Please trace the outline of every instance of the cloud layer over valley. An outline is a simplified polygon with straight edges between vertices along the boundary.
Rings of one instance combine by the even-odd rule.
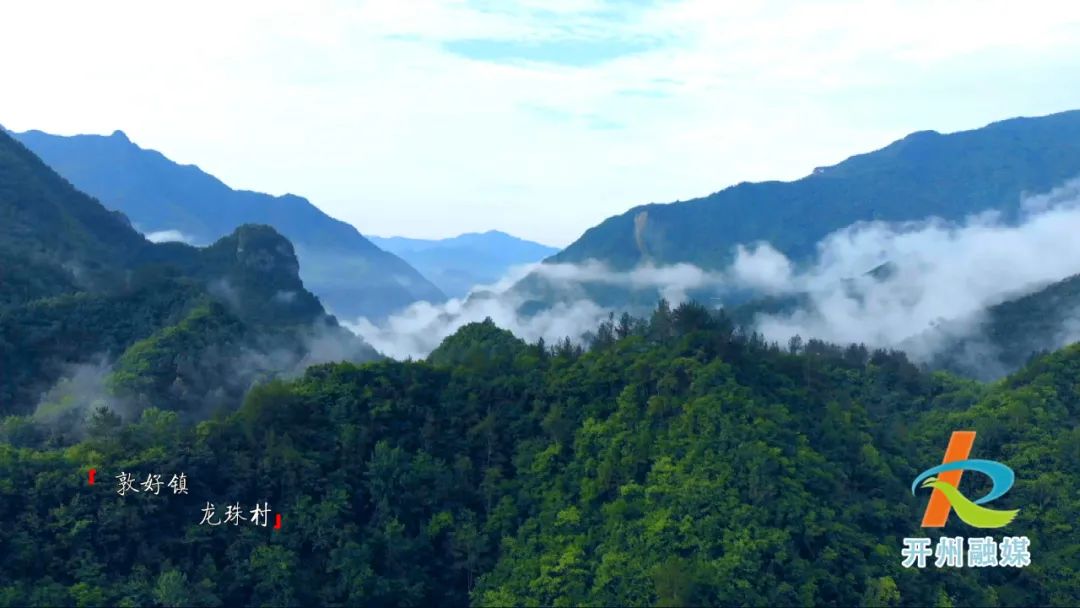
[[[980,326],[979,313],[989,307],[1080,272],[1080,180],[1073,181],[1050,193],[1024,199],[1020,219],[1011,225],[995,214],[982,214],[954,224],[935,219],[900,224],[860,223],[835,232],[819,243],[815,261],[800,266],[766,243],[737,245],[732,265],[722,270],[708,270],[685,264],[664,267],[642,266],[627,272],[615,272],[596,262],[580,265],[544,264],[521,268],[496,285],[474,291],[470,297],[440,305],[417,303],[377,326],[362,318],[347,325],[382,353],[397,358],[425,356],[446,337],[465,324],[491,317],[498,325],[531,342],[541,337],[550,342],[567,337],[579,340],[610,313],[623,310],[598,305],[588,289],[607,286],[636,292],[651,290],[674,303],[705,294],[715,306],[751,291],[758,296],[799,296],[799,304],[779,313],[754,315],[754,327],[768,339],[783,343],[795,335],[841,343],[861,342],[873,347],[905,346],[918,360],[930,357],[940,345],[932,329],[949,320],[949,332],[977,332]],[[529,310],[530,296],[518,281],[531,274],[560,295],[552,307]],[[1060,331],[1061,340],[1077,339],[1075,328],[1066,324]]]

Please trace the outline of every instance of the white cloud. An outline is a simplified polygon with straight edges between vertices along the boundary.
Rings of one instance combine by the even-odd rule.
[[[183,7],[134,1],[71,2],[11,3],[0,9],[5,74],[0,120],[11,129],[109,133],[121,127],[137,142],[208,170],[235,187],[305,194],[321,207],[371,233],[433,237],[496,227],[544,242],[567,243],[588,227],[637,203],[691,198],[742,180],[797,177],[816,167],[881,145],[912,130],[970,128],[1005,116],[1065,110],[1080,90],[1080,4],[1053,2],[762,2],[700,0],[642,3],[616,10],[601,0],[484,3],[446,0],[187,2]],[[468,59],[445,52],[442,43],[462,39],[525,41],[663,40],[665,45],[589,68],[533,63],[499,64]]]
[[[146,239],[154,243],[177,242],[182,242],[188,244],[195,244],[193,237],[185,234],[178,230],[173,230],[155,231],[145,234]]]
[[[946,338],[970,335],[980,330],[981,314],[987,307],[1080,272],[1080,184],[1078,179],[1048,194],[1027,198],[1022,205],[1027,211],[1017,225],[1004,224],[996,214],[982,214],[954,224],[935,219],[894,225],[879,222],[859,223],[833,233],[820,242],[815,263],[800,270],[768,243],[735,246],[735,261],[724,271],[707,271],[686,263],[663,267],[644,265],[628,271],[615,271],[595,261],[578,265],[542,264],[520,267],[495,286],[477,289],[473,297],[437,305],[417,303],[377,326],[363,318],[346,325],[384,354],[398,358],[423,358],[463,325],[490,317],[497,325],[530,342],[542,337],[550,343],[569,337],[578,342],[612,311],[591,301],[585,286],[612,285],[631,290],[653,290],[677,305],[692,292],[730,295],[733,291],[805,297],[807,304],[787,314],[759,314],[753,324],[770,340],[785,344],[794,334],[842,344],[863,343],[873,347],[902,347],[924,360],[938,350]],[[555,290],[561,303],[536,315],[519,314],[532,294],[514,286],[530,273]],[[1052,348],[1076,340],[1080,333],[1080,319],[1066,319]],[[969,356],[991,365],[990,352],[968,352]]]
[[[741,284],[753,289],[768,293],[787,290],[791,285],[793,269],[791,262],[780,252],[767,243],[760,243],[750,248],[740,244],[736,248],[736,255],[731,271],[734,276]]]
[[[528,317],[517,314],[514,299],[498,297],[467,301],[455,300],[443,305],[433,305],[421,302],[392,317],[384,324],[376,325],[363,318],[345,325],[381,353],[398,359],[426,357],[446,338],[466,324],[491,318],[497,326],[508,329],[517,336],[532,342],[542,338],[552,342],[567,337],[579,341],[584,332],[594,328],[607,314],[605,310],[591,302],[583,300],[568,304],[559,304],[534,316]]]
[[[1080,180],[1024,204],[1030,211],[1017,226],[1003,223],[993,214],[980,215],[960,224],[931,221],[892,226],[881,223],[858,224],[832,234],[819,244],[819,258],[813,267],[792,277],[786,291],[808,293],[811,305],[788,315],[759,315],[756,326],[770,339],[783,342],[795,334],[841,343],[860,342],[879,347],[895,346],[944,322],[967,319],[970,323],[953,326],[954,331],[978,330],[979,313],[989,306],[1080,272]],[[928,356],[939,344],[926,337],[908,345],[921,350],[916,356]],[[883,276],[874,277],[867,272],[888,261],[890,268]],[[1074,329],[1069,325],[1061,329],[1065,338]]]
[[[364,318],[343,324],[383,354],[396,358],[423,358],[462,326],[490,318],[499,326],[530,342],[543,338],[551,344],[568,337],[579,344],[587,332],[593,331],[613,311],[590,300],[583,288],[586,284],[614,285],[635,290],[653,289],[675,304],[685,301],[688,291],[705,287],[720,288],[731,280],[727,277],[686,264],[664,267],[644,266],[623,272],[614,271],[599,263],[593,262],[579,265],[561,264],[531,264],[516,268],[495,285],[475,288],[468,297],[436,305],[425,302],[414,304],[377,325]],[[515,287],[527,274],[540,279],[548,286],[557,290],[562,300],[545,309],[531,314],[521,311],[533,294]]]

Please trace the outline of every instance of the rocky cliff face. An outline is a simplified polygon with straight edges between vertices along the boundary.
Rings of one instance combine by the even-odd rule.
[[[260,321],[289,323],[311,321],[323,315],[324,311],[318,299],[306,289],[299,276],[299,263],[292,244],[272,227],[263,225],[244,225],[199,253],[200,262],[198,272],[213,288],[225,295],[224,299],[238,309],[243,316],[255,315]]]

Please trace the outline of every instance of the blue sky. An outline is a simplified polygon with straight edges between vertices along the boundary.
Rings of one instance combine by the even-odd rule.
[[[454,1],[439,0],[190,2],[177,6],[122,0],[111,2],[10,3],[0,8],[5,93],[0,96],[0,124],[15,130],[35,128],[65,134],[126,132],[136,142],[213,173],[234,187],[301,195],[368,234],[437,237],[494,228],[560,247],[591,226],[636,204],[692,199],[744,180],[792,179],[921,129],[962,130],[1011,116],[1044,114],[1080,107],[1080,2],[925,2],[663,0],[612,2],[602,0]]]
[[[445,51],[470,59],[495,62],[525,64],[533,62],[575,67],[595,66],[611,60],[661,47],[662,43],[658,41],[621,40],[617,39],[583,40],[527,41],[476,39],[450,40],[443,43]]]

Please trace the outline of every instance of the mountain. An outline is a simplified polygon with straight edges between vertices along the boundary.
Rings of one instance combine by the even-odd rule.
[[[919,370],[901,354],[811,342],[797,351],[782,350],[733,330],[729,320],[687,303],[618,329],[605,322],[590,350],[525,343],[487,323],[463,327],[430,361],[327,364],[309,368],[302,378],[266,383],[250,391],[240,409],[193,426],[152,407],[126,425],[105,414],[93,416],[79,442],[51,445],[32,419],[0,419],[0,514],[12,528],[0,538],[0,606],[1076,606],[1080,597],[1080,529],[1075,524],[1080,508],[1080,345],[1041,358],[993,386]],[[1003,529],[977,530],[952,513],[944,529],[920,528],[930,492],[910,485],[920,472],[938,464],[953,431],[976,431],[971,457],[998,461],[1015,471],[1015,483],[988,506],[1020,513]],[[1002,544],[1001,560],[1027,555],[1031,563],[973,567],[903,565],[905,539],[960,536]],[[989,492],[986,478],[971,471],[956,488],[973,499]],[[189,493],[176,495],[165,484],[183,472]],[[160,496],[140,485],[160,473]],[[125,475],[135,477],[134,491],[119,495]],[[261,523],[254,505],[270,511]],[[86,484],[91,468],[99,482]]]
[[[398,257],[375,246],[350,225],[330,217],[302,197],[289,194],[280,196],[233,189],[193,165],[179,165],[157,151],[140,148],[119,130],[108,136],[87,135],[57,136],[34,130],[12,134],[76,187],[130,218],[137,228],[155,240],[185,240],[194,244],[208,244],[226,235],[242,224],[263,224],[272,226],[292,242],[301,266],[300,273],[305,285],[316,294],[333,313],[345,317],[382,317],[417,300],[442,301],[445,296],[412,267]]]
[[[495,230],[482,233],[469,233],[446,239],[436,240],[415,239],[400,237],[368,237],[376,245],[401,257],[431,280],[450,297],[464,297],[475,286],[492,284],[505,277],[513,267],[537,262],[558,252],[558,249],[515,237]]]
[[[0,133],[0,252],[4,262],[0,267],[0,283],[3,287],[0,303],[9,303],[74,291],[78,285],[85,287],[106,283],[115,283],[117,267],[146,253],[149,244],[131,228],[124,216],[80,197],[70,185],[59,178],[35,157],[4,134]]]
[[[954,220],[989,210],[1000,210],[1006,219],[1017,217],[1019,200],[1026,193],[1045,192],[1080,174],[1080,110],[1034,118],[1017,118],[994,123],[979,129],[949,134],[927,131],[914,133],[877,151],[854,156],[834,166],[815,169],[812,174],[792,182],[741,183],[705,197],[684,202],[638,206],[587,230],[579,239],[547,261],[579,263],[593,258],[625,270],[643,262],[666,264],[686,262],[707,268],[721,268],[731,262],[734,245],[765,240],[792,259],[803,262],[814,254],[816,244],[827,234],[857,222],[873,220],[894,221],[920,220],[933,216]]]
[[[189,412],[237,402],[255,380],[281,373],[295,373],[308,362],[345,359],[362,360],[376,358],[377,354],[326,314],[318,299],[305,289],[298,273],[299,265],[291,243],[269,226],[243,225],[208,247],[198,248],[181,243],[151,243],[138,233],[121,213],[107,210],[97,201],[74,188],[20,143],[0,132],[0,414],[28,412],[43,405],[81,409],[99,401],[133,413],[152,404]],[[99,368],[101,379],[92,387],[70,382],[73,377],[85,377],[89,368]],[[66,389],[56,383],[67,378]]]

